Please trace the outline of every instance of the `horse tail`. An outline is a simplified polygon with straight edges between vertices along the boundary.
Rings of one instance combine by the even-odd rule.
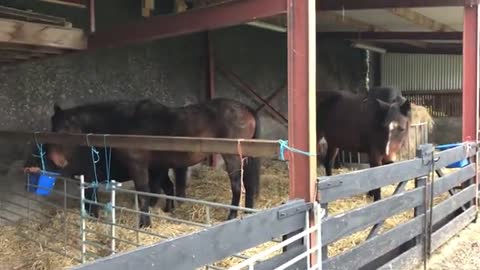
[[[248,177],[248,183],[243,183],[250,186],[249,188],[253,189],[253,195],[257,198],[260,192],[260,172],[261,162],[260,158],[256,157],[248,157],[247,161],[244,168],[245,175]],[[259,117],[258,113],[251,109],[250,111],[254,117],[255,121],[255,129],[253,139],[259,138],[261,129],[260,124]]]

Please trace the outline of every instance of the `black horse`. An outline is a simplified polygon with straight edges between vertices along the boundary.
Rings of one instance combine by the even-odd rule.
[[[140,101],[127,101],[105,102],[80,106],[65,110],[56,105],[54,107],[54,114],[51,119],[52,131],[63,130],[68,126],[68,132],[75,133],[94,133],[115,134],[120,131],[119,125],[128,125],[132,120],[136,107],[139,103],[146,102],[144,99]],[[50,158],[45,159],[47,170],[60,173],[69,177],[76,175],[84,175],[87,182],[91,182],[95,180],[103,181],[113,179],[119,182],[123,182],[132,180],[130,173],[123,161],[114,153],[118,150],[101,147],[95,147],[97,153],[92,153],[92,149],[85,147],[64,147],[72,151],[70,154],[75,156],[68,165],[56,166],[55,161]],[[174,195],[174,187],[168,175],[168,168],[164,169],[151,169],[149,183],[150,192],[159,193],[162,188],[166,195]],[[174,170],[176,181],[176,195],[184,197],[187,173],[187,168],[175,168]],[[25,165],[27,172],[35,172],[39,170],[40,164],[40,160],[29,158]],[[94,204],[86,204],[86,209],[88,209],[93,216],[98,217],[98,207]],[[174,208],[174,200],[167,199],[163,211],[168,212]],[[85,194],[87,199],[93,200],[94,189],[87,189]],[[156,197],[152,197],[149,205],[154,206],[158,200]],[[51,157],[48,153],[48,144],[46,148],[48,158]],[[98,163],[93,163],[93,159],[98,159]],[[111,158],[107,164],[107,157]]]
[[[323,162],[327,175],[332,175],[332,167],[339,148],[347,151],[368,153],[369,161],[371,167],[379,166],[383,164],[388,164],[393,162],[390,158],[392,151],[398,151],[397,146],[402,144],[398,140],[404,137],[407,132],[409,126],[411,110],[410,101],[388,103],[368,95],[356,94],[345,91],[319,91],[317,94],[317,135],[319,139],[324,137],[327,142],[327,147],[326,156]],[[381,198],[380,189],[369,192],[377,201]]]
[[[106,111],[104,105],[100,107],[94,105],[81,116],[88,119],[92,129],[99,126],[106,125],[112,126],[110,134],[129,134],[167,136],[208,137],[225,138],[251,139],[257,137],[259,128],[257,116],[252,109],[237,101],[226,99],[215,99],[207,102],[176,108],[170,108],[153,101],[143,101],[136,104],[132,118],[128,121],[116,120],[112,122],[96,121],[96,115],[106,114],[123,109],[113,105]],[[135,186],[138,191],[151,192],[151,187],[148,182],[148,178],[159,178],[166,176],[169,168],[185,168],[200,163],[209,156],[204,153],[183,153],[177,152],[116,149],[115,154],[127,169],[135,182]],[[222,154],[231,183],[232,193],[232,205],[239,206],[241,191],[241,176],[242,164],[244,169],[243,180],[246,192],[245,203],[247,207],[254,207],[254,197],[258,195],[259,187],[259,162],[257,158],[247,157],[242,160],[239,155]],[[75,148],[56,145],[51,145],[48,149],[48,156],[58,167],[65,167],[73,158],[73,152]],[[78,119],[63,116],[59,118],[60,112],[57,108],[52,124],[53,130],[57,132],[78,132]],[[150,196],[139,196],[141,212],[148,212],[150,203]],[[148,215],[141,213],[140,226],[147,226],[151,223]],[[229,220],[237,216],[237,210],[231,210],[228,216]],[[151,181],[159,184],[169,181]],[[93,132],[101,133],[101,131],[94,130]],[[118,101],[113,103],[118,105]]]

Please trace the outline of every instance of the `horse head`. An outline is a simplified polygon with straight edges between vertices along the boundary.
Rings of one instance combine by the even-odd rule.
[[[51,131],[58,133],[81,133],[81,125],[80,120],[78,115],[71,110],[73,109],[65,110],[56,104],[54,106],[54,113],[51,119]],[[75,150],[75,146],[54,144],[48,144],[47,147],[47,156],[56,166],[60,168],[64,168],[68,165],[71,158]]]
[[[395,152],[399,150],[406,140],[408,136],[409,127],[411,118],[411,105],[410,101],[406,100],[399,101],[391,103],[387,103],[376,98],[377,109],[377,115],[381,120],[381,126],[388,131],[388,139],[386,149],[386,153],[388,156],[395,155]]]

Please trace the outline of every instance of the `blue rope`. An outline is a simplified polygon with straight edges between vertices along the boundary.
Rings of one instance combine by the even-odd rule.
[[[104,209],[106,212],[111,213],[113,208],[113,206],[111,202],[109,202],[105,204]]]
[[[280,146],[279,155],[279,159],[283,161],[284,159],[285,161],[285,155],[284,157],[285,150],[288,150],[292,152],[308,156],[316,156],[317,154],[304,151],[288,146],[288,140],[283,140],[279,139],[278,142]]]
[[[44,157],[45,157],[46,153],[43,149],[43,145],[39,143],[36,136],[37,132],[34,133],[34,138],[38,151],[39,154],[37,155],[33,154],[34,157],[36,157],[40,158],[41,162],[42,170],[45,171],[46,169]]]

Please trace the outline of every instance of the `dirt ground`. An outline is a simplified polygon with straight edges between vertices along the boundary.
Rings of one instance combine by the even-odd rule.
[[[467,270],[473,270],[480,269],[480,221],[477,221],[477,223],[473,223],[468,226],[462,231],[451,239],[434,253],[431,258],[428,265],[428,270],[453,270],[451,269],[460,270],[458,269]],[[416,269],[418,270],[423,270],[423,264]]]

